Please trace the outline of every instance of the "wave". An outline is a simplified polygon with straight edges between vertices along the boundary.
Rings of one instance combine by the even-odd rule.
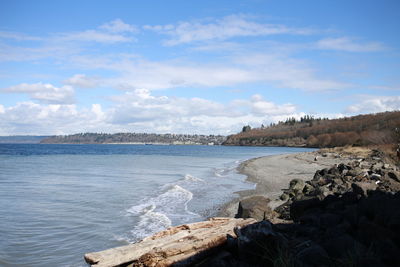
[[[147,236],[163,230],[169,227],[173,224],[189,222],[199,215],[188,210],[187,204],[193,197],[193,193],[178,185],[170,185],[165,192],[155,197],[143,201],[143,203],[130,207],[127,211],[130,215],[138,216],[139,220],[132,230],[131,233],[133,237],[133,241],[137,241]]]
[[[186,181],[197,182],[206,182],[203,179],[193,176],[189,174],[187,174],[184,176],[184,180]]]
[[[235,161],[225,165],[225,167],[219,168],[214,168],[214,175],[217,177],[226,177],[232,175],[232,173],[236,173],[237,171],[238,166],[244,161],[242,160],[237,160]]]
[[[217,177],[225,177],[231,174],[232,171],[236,170],[237,166],[231,166],[233,167],[220,168],[214,169],[214,175]]]
[[[135,241],[143,239],[147,236],[163,230],[171,226],[172,224],[171,220],[164,214],[160,212],[155,212],[154,210],[157,206],[151,206],[150,209],[141,216],[140,215],[140,220],[136,226],[131,231]]]

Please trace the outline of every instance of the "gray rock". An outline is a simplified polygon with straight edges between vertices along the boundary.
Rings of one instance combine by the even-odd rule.
[[[319,207],[320,206],[320,202],[318,199],[314,198],[306,200],[293,202],[290,208],[290,216],[293,220],[297,221],[304,213],[307,210]]]
[[[280,196],[280,200],[285,201],[289,200],[289,195],[287,193],[284,193]]]
[[[394,171],[391,171],[387,173],[387,176],[391,179],[397,181],[395,182],[400,182],[400,174]]]
[[[366,196],[368,195],[368,191],[372,191],[377,189],[376,188],[379,186],[375,183],[365,182],[356,182],[351,185],[354,193],[361,195]]]
[[[375,180],[380,180],[381,179],[381,175],[374,173],[370,175],[370,179]]]
[[[362,168],[357,167],[353,168],[354,169],[348,171],[347,175],[353,176],[357,176],[363,173],[363,170],[361,169]]]
[[[306,183],[303,190],[303,193],[307,194],[305,195],[312,193],[314,190],[314,188],[311,184],[307,183]]]
[[[390,165],[388,164],[383,164],[383,168],[385,169],[389,169],[390,167]]]
[[[257,220],[257,221],[261,221],[272,216],[272,211],[268,204],[271,200],[262,196],[254,196],[252,197],[246,198],[239,202],[239,205],[238,212],[235,217],[238,218],[253,218]]]
[[[294,179],[292,180],[291,180],[289,185],[289,189],[295,192],[302,192],[305,186],[305,182],[301,179]]]

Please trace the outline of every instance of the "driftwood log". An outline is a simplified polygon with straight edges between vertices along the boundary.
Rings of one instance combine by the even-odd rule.
[[[228,234],[235,237],[234,228],[239,227],[239,228],[257,221],[253,219],[215,218],[211,218],[207,221],[200,222],[172,227],[148,237],[137,243],[125,246],[110,249],[98,252],[88,253],[84,256],[86,262],[92,266],[159,266],[169,266],[176,263],[182,263],[190,261],[195,256],[206,256],[206,251],[210,251],[222,245],[226,242]]]

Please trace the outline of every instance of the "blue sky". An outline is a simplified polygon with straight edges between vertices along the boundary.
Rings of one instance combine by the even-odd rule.
[[[306,114],[332,118],[400,109],[400,1],[394,0],[313,1],[263,0],[232,1],[41,1],[1,0],[0,5],[0,135],[29,134],[70,134],[80,132],[132,132],[230,134],[239,131],[245,123],[255,127],[291,117],[298,118]]]

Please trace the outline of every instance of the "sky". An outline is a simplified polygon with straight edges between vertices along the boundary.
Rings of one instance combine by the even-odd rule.
[[[42,0],[0,0],[0,135],[60,135],[84,132],[102,132],[107,133],[128,132],[208,134],[226,135],[238,132],[247,124],[258,127],[292,117],[299,118],[305,115],[333,118],[400,109],[400,0],[249,0],[155,1],[115,0],[111,1],[71,0],[46,1]]]

